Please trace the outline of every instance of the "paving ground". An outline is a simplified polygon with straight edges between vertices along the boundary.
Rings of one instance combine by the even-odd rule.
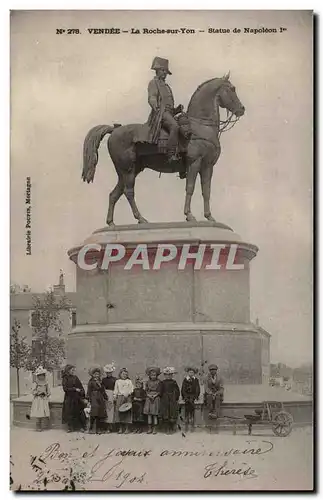
[[[61,490],[73,480],[77,490],[183,490],[279,490],[283,489],[308,490],[312,488],[312,427],[294,428],[291,435],[286,438],[273,437],[271,430],[256,431],[257,435],[249,436],[243,431],[235,436],[230,433],[222,432],[218,435],[205,432],[197,432],[183,436],[179,432],[174,435],[159,434],[155,435],[116,434],[94,435],[75,433],[68,434],[61,430],[52,430],[38,433],[30,429],[12,428],[11,433],[11,468],[14,490],[22,484],[22,489],[44,489],[44,480],[50,481],[47,485],[48,490]]]

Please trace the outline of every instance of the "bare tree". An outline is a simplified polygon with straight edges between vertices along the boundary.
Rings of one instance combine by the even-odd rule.
[[[10,366],[16,369],[17,379],[17,388],[18,398],[20,395],[20,382],[19,373],[20,369],[27,368],[31,351],[31,347],[27,342],[25,337],[19,337],[19,333],[21,326],[20,322],[16,319],[14,319],[13,324],[11,328],[10,341]]]

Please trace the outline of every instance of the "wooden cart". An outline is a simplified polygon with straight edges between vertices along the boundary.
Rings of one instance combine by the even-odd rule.
[[[226,423],[230,422],[233,428],[233,433],[236,434],[236,429],[237,425],[246,425],[248,428],[248,434],[251,435],[253,425],[259,425],[271,427],[274,434],[279,437],[286,437],[292,432],[293,420],[292,415],[285,410],[282,402],[272,401],[263,401],[261,409],[255,410],[254,414],[245,414],[244,417],[222,416],[213,419],[216,420],[215,430],[221,423]],[[212,415],[209,416],[212,420]]]

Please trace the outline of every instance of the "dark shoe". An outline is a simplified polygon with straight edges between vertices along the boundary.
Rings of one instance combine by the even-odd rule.
[[[153,432],[151,433],[156,434],[157,434],[156,426],[153,426]]]
[[[186,171],[184,172],[179,172],[179,178],[181,179],[185,179],[187,177],[187,173]]]

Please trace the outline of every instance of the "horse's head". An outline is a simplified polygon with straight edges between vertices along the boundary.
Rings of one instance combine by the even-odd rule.
[[[229,73],[222,78],[223,83],[220,86],[217,92],[218,100],[220,107],[224,108],[228,110],[238,117],[243,116],[245,112],[245,108],[240,101],[236,93],[236,89],[232,84],[229,79]]]

